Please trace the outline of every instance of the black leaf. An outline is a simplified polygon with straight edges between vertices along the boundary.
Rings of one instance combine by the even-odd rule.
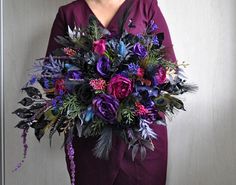
[[[41,99],[42,97],[42,95],[38,89],[34,87],[26,87],[21,89],[24,90],[27,94],[28,96],[34,99]]]
[[[29,127],[29,123],[28,125],[29,121],[25,120],[23,120],[19,122],[15,127],[21,129],[28,129]]]
[[[47,104],[43,103],[37,103],[35,104],[34,104],[28,109],[32,110],[36,110],[41,108],[45,106]]]
[[[40,140],[43,136],[45,133],[44,129],[35,129],[35,135],[39,142],[40,142]]]
[[[17,116],[23,119],[28,118],[32,118],[30,117],[34,116],[34,113],[29,110],[25,108],[20,108],[15,111],[11,113],[18,115]]]
[[[23,105],[24,106],[28,106],[30,105],[35,101],[31,99],[32,98],[26,97],[23,99],[19,102],[17,102]]]

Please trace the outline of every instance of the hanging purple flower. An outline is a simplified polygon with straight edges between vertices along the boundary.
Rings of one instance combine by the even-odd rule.
[[[111,63],[109,59],[105,56],[101,56],[103,57],[100,57],[97,63],[96,67],[99,74],[103,77],[107,77],[109,73]]]
[[[75,185],[75,170],[76,166],[74,160],[74,155],[75,153],[74,148],[71,140],[67,145],[66,148],[67,146],[67,152],[70,162],[71,178],[71,185]]]
[[[138,43],[135,44],[133,48],[133,51],[134,53],[142,58],[145,58],[147,55],[148,54],[146,48],[138,42]]]
[[[116,121],[118,106],[119,108],[119,103],[117,99],[113,96],[108,95],[104,94],[99,94],[94,98],[92,103],[93,107],[93,110],[96,116],[97,116],[111,124],[114,124],[115,119]]]
[[[23,132],[21,136],[23,139],[23,148],[24,146],[23,159],[22,158],[21,162],[18,163],[14,170],[11,171],[14,172],[18,170],[22,165],[24,162],[26,158],[28,147],[27,142],[26,144],[26,140],[28,132],[28,128],[24,129],[23,128]]]

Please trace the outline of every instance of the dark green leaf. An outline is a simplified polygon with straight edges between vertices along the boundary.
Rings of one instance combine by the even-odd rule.
[[[40,142],[40,141],[44,134],[45,134],[44,129],[35,129],[35,135],[39,142]]]

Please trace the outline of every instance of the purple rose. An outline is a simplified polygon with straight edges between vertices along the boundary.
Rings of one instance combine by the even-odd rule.
[[[141,58],[145,58],[147,55],[147,51],[145,47],[138,42],[138,43],[135,44],[133,48],[133,52],[137,55],[141,57]]]
[[[103,57],[100,57],[97,63],[96,67],[99,74],[103,77],[108,77],[109,72],[110,68],[110,64],[111,64],[110,60],[105,56],[101,56]]]
[[[118,100],[114,97],[109,95],[103,94],[98,94],[93,100],[92,102],[93,110],[95,114],[95,115],[104,120],[108,122],[109,123],[113,124],[116,119],[117,115],[117,111],[119,106],[119,104]]]

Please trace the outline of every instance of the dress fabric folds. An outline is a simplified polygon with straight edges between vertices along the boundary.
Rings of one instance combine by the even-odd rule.
[[[147,149],[147,154],[145,160],[142,162],[138,152],[134,162],[132,161],[131,150],[128,150],[128,145],[121,139],[117,135],[113,134],[112,147],[111,151],[109,155],[109,160],[106,160],[95,158],[92,152],[98,137],[80,138],[76,135],[73,139],[73,146],[75,150],[75,159],[74,159],[76,167],[75,185],[165,185],[166,181],[168,147],[167,126],[154,124],[150,126],[158,135],[157,139],[152,140],[156,150],[153,152]],[[156,0],[126,0],[120,7],[106,28],[111,32],[111,35],[116,35],[118,32],[118,21],[127,10],[127,8],[130,8],[130,12],[124,26],[127,31],[134,34],[142,33],[151,19],[157,23],[158,27],[157,32],[164,32],[164,36],[165,38],[163,44],[168,49],[168,55],[165,57],[175,63],[177,62],[167,24]],[[58,35],[64,36],[68,35],[67,30],[69,25],[72,30],[75,24],[80,27],[85,27],[88,23],[88,16],[93,13],[86,2],[86,0],[77,0],[65,5],[60,6],[53,22],[46,52],[47,57],[54,50],[62,46],[56,42],[54,38]],[[65,158],[69,175],[71,178],[70,167],[70,162],[65,146]],[[131,18],[135,26],[132,28],[128,27],[129,21]],[[102,27],[103,25],[99,22]]]

